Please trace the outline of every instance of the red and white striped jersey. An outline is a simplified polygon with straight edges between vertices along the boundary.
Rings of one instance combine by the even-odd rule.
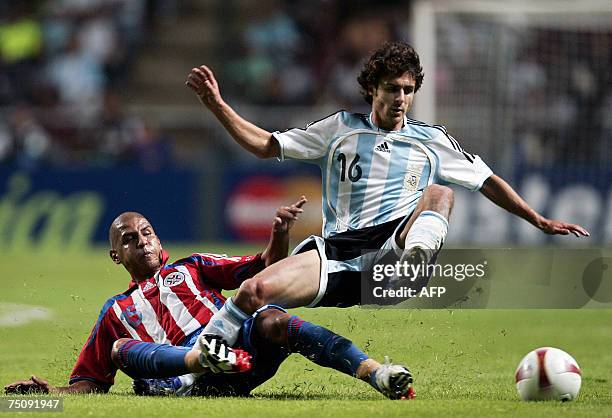
[[[216,254],[197,253],[170,264],[165,264],[160,271],[148,280],[137,283],[132,282],[128,290],[107,300],[89,337],[82,349],[71,375],[70,384],[82,380],[92,381],[106,388],[112,386],[117,368],[112,362],[110,356],[113,343],[120,338],[131,338],[149,342],[164,343],[179,345],[192,333],[208,323],[213,314],[224,305],[225,299],[220,290],[238,288],[243,281],[253,276],[265,267],[260,254],[253,256],[230,257]],[[164,261],[168,260],[165,253]]]

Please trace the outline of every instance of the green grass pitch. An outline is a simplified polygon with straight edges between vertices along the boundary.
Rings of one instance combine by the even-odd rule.
[[[406,365],[414,372],[417,397],[414,401],[389,401],[366,384],[329,369],[320,368],[297,355],[290,356],[275,377],[255,391],[252,398],[143,398],[132,395],[130,379],[119,373],[109,395],[73,395],[64,397],[64,412],[49,415],[64,417],[110,416],[151,417],[185,416],[212,417],[355,417],[520,416],[524,417],[585,416],[597,417],[612,416],[612,310],[404,310],[328,309],[295,309],[303,318],[325,326],[351,339],[371,356],[382,361],[385,355]],[[0,318],[15,304],[48,308],[53,316],[18,326],[0,325],[0,381],[4,384],[35,374],[48,379],[53,385],[65,385],[77,355],[107,298],[126,289],[129,277],[123,268],[113,265],[103,248],[78,254],[3,254],[0,299]],[[547,402],[527,403],[519,401],[514,384],[514,371],[522,356],[536,347],[549,345],[564,349],[576,358],[583,371],[583,384],[578,400],[569,403]],[[170,248],[172,260],[188,254],[190,249],[223,250],[208,245]],[[235,254],[250,253],[253,249],[225,248],[226,252]]]

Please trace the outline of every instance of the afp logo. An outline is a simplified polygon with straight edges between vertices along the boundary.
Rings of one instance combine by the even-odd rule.
[[[180,284],[184,282],[185,278],[185,274],[181,272],[176,271],[171,273],[164,277],[163,281],[163,285],[167,287],[172,287]]]

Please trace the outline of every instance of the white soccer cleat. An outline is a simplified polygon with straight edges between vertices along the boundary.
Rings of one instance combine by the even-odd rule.
[[[388,358],[386,357],[386,362],[379,367],[375,373],[375,382],[380,392],[390,399],[398,400],[405,400],[412,399],[416,396],[412,385],[413,379],[409,370],[405,366],[390,363]]]
[[[244,350],[231,348],[222,337],[210,334],[203,334],[198,339],[198,344],[201,351],[200,360],[200,364],[204,367],[208,368],[215,373],[239,373],[249,371],[252,367],[251,362],[251,355]]]
[[[142,379],[135,379],[132,384],[135,394],[142,396],[168,396],[173,395],[186,396],[190,394],[193,385],[185,386],[179,377],[169,377],[171,378],[151,379],[146,378]]]

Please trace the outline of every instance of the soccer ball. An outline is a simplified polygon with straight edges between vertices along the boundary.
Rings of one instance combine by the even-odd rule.
[[[550,400],[569,401],[576,398],[581,386],[581,371],[575,359],[567,353],[559,349],[550,347],[543,347],[532,351],[525,356],[519,364],[515,375],[516,385],[520,398],[525,401],[538,400]]]

